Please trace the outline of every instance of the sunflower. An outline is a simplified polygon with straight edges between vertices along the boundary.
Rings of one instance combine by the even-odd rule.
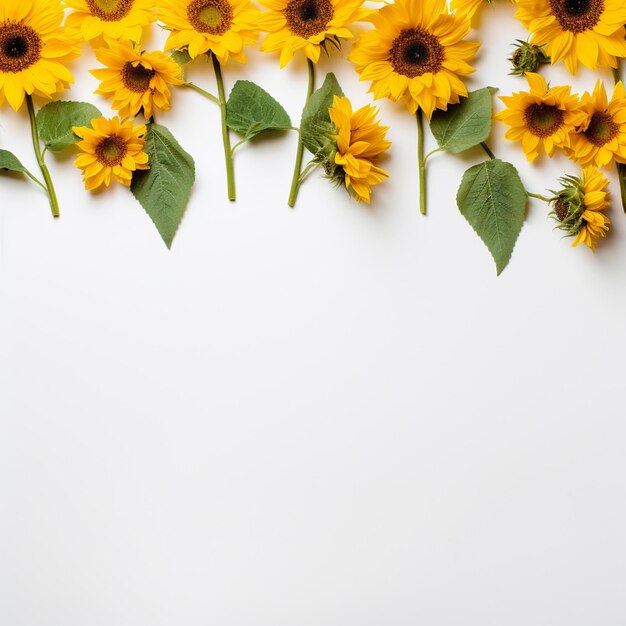
[[[553,63],[563,60],[570,73],[576,73],[579,62],[592,69],[598,67],[617,67],[617,57],[626,57],[626,45],[624,24],[626,24],[626,3],[622,0],[517,0],[517,8],[516,16],[532,34],[532,42],[544,46]]]
[[[370,89],[376,99],[386,97],[394,101],[403,101],[413,114],[420,108],[430,118],[435,109],[446,109],[449,103],[458,103],[460,96],[467,96],[467,90],[460,77],[471,73],[475,70],[467,63],[481,44],[462,40],[471,30],[470,19],[464,14],[449,14],[445,0],[398,0],[394,3],[387,5],[370,18],[375,29],[362,33],[349,57],[364,80],[373,80]]]
[[[334,155],[325,167],[331,179],[342,182],[358,201],[370,202],[371,188],[390,176],[387,172],[376,165],[379,158],[392,144],[384,139],[388,127],[381,126],[377,119],[378,109],[369,104],[353,112],[349,98],[334,96],[333,104],[329,109],[330,118],[335,127],[336,133],[333,137],[336,144]]]
[[[609,206],[607,199],[608,195],[605,189],[609,181],[594,166],[584,167],[582,177],[568,176],[561,178],[562,189],[551,199],[552,210],[551,215],[557,222],[557,228],[565,232],[566,236],[575,237],[572,246],[576,246],[583,243],[594,251],[596,243],[600,238],[605,237],[610,225],[610,219],[603,213]]]
[[[85,40],[98,45],[104,40],[107,44],[117,40],[128,40],[136,42],[140,42],[147,30],[154,21],[154,0],[64,0],[66,6],[74,10],[69,13],[66,22],[66,27],[70,30],[79,34]]]
[[[585,114],[576,95],[571,95],[569,86],[548,87],[543,77],[538,74],[528,72],[526,76],[531,92],[518,92],[508,96],[501,96],[500,99],[508,108],[497,113],[494,117],[510,127],[505,134],[505,138],[514,141],[521,141],[528,161],[534,161],[543,147],[548,156],[552,156],[556,148],[569,148],[572,132],[585,121]]]
[[[258,36],[260,12],[252,6],[250,0],[163,0],[159,3],[160,19],[171,32],[166,42],[165,49],[179,49],[186,46],[192,59],[203,53],[212,52],[221,64],[226,63],[230,56],[240,63],[245,63],[244,46],[256,43]]]
[[[112,108],[118,111],[122,118],[135,116],[143,109],[144,116],[149,120],[153,114],[153,107],[165,111],[171,109],[169,85],[179,85],[183,83],[181,67],[168,55],[159,51],[146,53],[141,51],[138,46],[128,42],[113,42],[110,47],[96,50],[96,58],[107,68],[90,71],[94,76],[102,81],[97,93],[112,100]]]
[[[616,84],[611,101],[608,101],[603,81],[597,81],[596,85],[592,94],[585,92],[581,99],[583,109],[586,113],[586,119],[577,133],[571,135],[571,146],[569,152],[570,157],[583,165],[593,164],[598,167],[603,167],[611,163],[614,159],[626,164],[626,104],[624,84],[620,81]]]
[[[64,15],[61,3],[57,0],[1,0],[0,5],[0,106],[4,103],[5,98],[16,112],[22,105],[26,94],[39,96],[50,99],[52,95],[66,89],[74,80],[65,63],[79,55],[80,51],[77,41],[68,35],[61,27]]]
[[[363,0],[259,0],[269,11],[263,14],[260,20],[260,28],[269,33],[262,42],[260,50],[269,52],[280,51],[280,67],[284,68],[300,49],[308,59],[314,63],[318,62],[322,48],[326,49],[328,42],[338,47],[341,39],[349,39],[354,36],[349,26],[354,22],[363,20],[373,11],[362,8]]]
[[[104,185],[108,187],[113,179],[127,186],[131,185],[132,173],[136,170],[149,170],[148,155],[143,151],[145,144],[146,125],[133,126],[132,120],[122,124],[117,116],[111,119],[100,117],[91,121],[91,127],[73,127],[73,132],[83,140],[76,144],[80,152],[75,162],[76,166],[83,170],[83,174],[86,190],[94,190]]]

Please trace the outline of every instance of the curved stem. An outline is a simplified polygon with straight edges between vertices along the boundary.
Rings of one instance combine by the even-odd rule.
[[[45,163],[41,149],[36,121],[36,117],[31,94],[26,94],[26,99],[29,115],[31,127],[32,140],[36,158],[45,182],[45,187],[48,194],[53,217],[59,217],[60,214],[57,197],[50,173]]]
[[[234,175],[233,157],[230,142],[230,137],[227,122],[226,100],[221,68],[219,61],[214,54],[211,54],[217,83],[221,114],[222,134],[226,167],[227,175],[228,195],[228,199],[232,201],[236,200],[236,195]]]
[[[299,133],[296,157],[288,202],[288,207],[294,208],[299,188],[302,181],[301,174],[302,163],[304,150],[304,146],[301,133]],[[313,62],[307,58],[308,76],[308,86],[305,106],[313,92],[315,79],[314,66]]]
[[[424,157],[424,136],[423,128],[422,111],[418,108],[416,112],[418,139],[417,144],[418,150],[417,159],[418,157],[419,179],[419,184],[420,188],[419,195],[420,212],[425,216],[427,211],[426,206],[426,161]]]
[[[547,203],[551,203],[551,199],[539,194],[532,193],[527,191],[527,196],[535,198],[543,201]]]
[[[443,148],[439,147],[435,149],[434,149],[428,153],[424,156],[424,162],[426,163],[430,157],[439,152],[443,151]]]
[[[487,142],[481,142],[481,146],[486,153],[488,155],[490,159],[496,159],[496,158],[495,154],[494,154],[486,143]]]
[[[181,86],[189,88],[206,97],[215,103],[219,105],[221,100],[209,92],[190,82],[186,82]]]

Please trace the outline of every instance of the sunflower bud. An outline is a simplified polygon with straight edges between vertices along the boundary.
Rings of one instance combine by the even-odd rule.
[[[512,70],[510,74],[519,76],[523,76],[528,72],[537,72],[540,65],[550,63],[550,57],[546,55],[541,47],[518,39],[515,45],[515,49],[511,57],[508,58],[512,65]]]
[[[557,223],[556,228],[565,232],[567,236],[574,236],[579,232],[584,210],[584,196],[583,183],[580,177],[572,176],[565,176],[559,180],[562,188],[558,191],[553,191],[553,196],[550,200],[550,204],[552,208],[550,215]]]

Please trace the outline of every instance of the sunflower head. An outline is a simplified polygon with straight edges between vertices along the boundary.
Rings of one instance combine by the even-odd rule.
[[[112,108],[118,111],[122,118],[133,117],[142,111],[147,119],[152,118],[154,108],[165,111],[171,108],[170,98],[171,94],[170,86],[183,84],[181,67],[168,55],[160,51],[150,52],[142,52],[138,45],[127,42],[113,42],[109,48],[96,49],[96,57],[107,68],[90,71],[94,76],[102,81],[96,93],[112,100]]]
[[[608,195],[605,189],[608,181],[595,167],[591,166],[583,170],[582,176],[566,176],[560,179],[561,189],[555,192],[550,202],[552,209],[550,215],[556,222],[556,228],[564,232],[566,237],[575,237],[572,247],[583,243],[595,251],[595,246],[599,238],[606,237],[610,224],[610,219],[603,213],[609,206],[607,199]]]
[[[509,58],[512,68],[510,75],[524,76],[527,72],[536,73],[542,64],[550,63],[550,59],[545,53],[542,47],[534,44],[531,44],[522,40],[517,40],[513,54]]]
[[[114,179],[126,186],[130,185],[134,171],[149,169],[148,156],[144,151],[145,143],[146,125],[134,126],[132,121],[121,123],[118,117],[110,119],[102,117],[91,120],[91,127],[73,127],[73,132],[82,140],[76,144],[80,152],[74,164],[82,170],[86,189],[92,191],[104,186],[108,187]]]
[[[517,10],[516,16],[532,34],[532,42],[544,47],[552,62],[556,63],[563,60],[570,72],[575,73],[580,63],[592,69],[599,67],[617,67],[617,58],[626,57],[626,46],[624,24],[626,24],[626,4],[621,0],[516,0]]]
[[[100,46],[104,43],[108,44],[113,41],[123,40],[127,41],[140,42],[146,32],[154,21],[154,8],[155,0],[64,0],[66,6],[71,9],[66,21],[67,28],[95,46]]]
[[[80,54],[79,42],[60,27],[64,17],[62,5],[59,0],[3,0],[0,4],[0,106],[6,99],[16,112],[23,104],[26,93],[49,99],[55,94],[67,88],[74,79],[65,64]]]
[[[609,102],[603,82],[598,80],[592,94],[585,92],[580,100],[586,117],[578,130],[571,138],[570,158],[577,161],[583,166],[592,164],[598,167],[603,167],[609,165],[615,160],[619,162],[626,162],[626,103],[624,86],[621,81],[616,84],[611,100]]]
[[[479,43],[464,41],[471,28],[469,17],[463,13],[449,14],[445,0],[398,0],[394,3],[386,5],[371,18],[375,29],[363,32],[349,56],[363,80],[372,80],[371,90],[376,98],[387,97],[394,101],[403,101],[413,114],[419,107],[430,118],[435,109],[446,109],[449,104],[459,102],[460,96],[467,96],[467,90],[460,77],[469,74],[475,70],[467,63],[479,47]]]
[[[159,17],[166,29],[171,31],[166,43],[166,49],[176,49],[187,48],[189,54],[192,59],[203,53],[213,53],[220,63],[226,63],[230,57],[241,63],[245,63],[244,47],[256,43],[258,37],[260,12],[254,8],[249,0],[162,0],[159,4]]]
[[[329,113],[333,128],[329,133],[329,141],[326,148],[321,150],[316,156],[315,161],[324,168],[329,179],[339,185],[344,186],[357,201],[370,202],[372,186],[380,183],[390,175],[376,164],[392,144],[384,138],[389,127],[382,126],[377,118],[379,110],[369,104],[353,112],[351,103],[347,97],[334,96],[333,103],[329,109]]]
[[[354,22],[365,20],[371,13],[371,10],[362,8],[363,0],[260,0],[268,10],[260,18],[260,28],[268,33],[261,45],[261,51],[280,52],[280,65],[282,69],[299,51],[314,63],[318,62],[322,50],[328,52],[329,46],[340,47],[342,39],[353,38],[351,27]]]
[[[570,145],[571,136],[577,127],[584,121],[585,117],[577,96],[570,94],[570,86],[548,87],[544,79],[539,74],[527,73],[526,77],[531,91],[514,93],[510,96],[501,96],[500,100],[506,105],[506,109],[497,113],[494,117],[510,127],[504,138],[521,142],[528,161],[534,161],[543,149],[551,157],[556,148],[567,149]]]

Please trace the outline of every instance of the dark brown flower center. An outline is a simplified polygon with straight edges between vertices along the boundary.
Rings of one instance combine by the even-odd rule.
[[[121,163],[128,150],[126,142],[121,138],[117,136],[109,136],[101,140],[97,145],[95,151],[96,157],[101,164],[108,167],[113,167]]]
[[[86,0],[86,3],[92,15],[97,17],[103,21],[110,21],[112,22],[121,20],[129,13],[133,6],[134,0]]]
[[[611,115],[605,112],[597,112],[592,115],[591,120],[587,128],[583,133],[586,139],[593,144],[600,147],[609,142],[616,137],[619,131],[619,125],[613,119]]]
[[[407,29],[402,31],[392,43],[389,59],[395,71],[400,74],[412,78],[428,73],[435,73],[439,71],[444,58],[444,49],[437,37],[421,29]]]
[[[568,31],[575,33],[581,33],[594,27],[598,22],[604,10],[604,0],[549,0],[552,12],[562,29]]]
[[[540,137],[547,137],[553,134],[563,126],[564,112],[560,109],[553,105],[541,104],[532,104],[525,109],[524,115],[526,126],[531,133]]]
[[[135,65],[131,62],[127,62],[122,69],[122,80],[125,87],[134,92],[143,93],[149,89],[151,80],[156,73],[155,69],[148,69],[140,64]]]
[[[553,204],[553,209],[556,216],[559,221],[562,222],[567,218],[570,210],[570,202],[564,199],[559,197]]]
[[[7,72],[16,73],[24,70],[34,64],[39,60],[42,47],[42,40],[35,30],[23,24],[9,21],[0,23],[0,72]]]
[[[290,0],[284,10],[284,14],[287,21],[287,26],[292,33],[301,37],[307,39],[324,31],[333,17],[334,13],[333,7],[330,0]]]
[[[230,27],[233,17],[233,11],[231,6],[227,0],[194,0],[187,6],[187,15],[190,22],[198,32],[216,35],[220,35],[226,32]]]

